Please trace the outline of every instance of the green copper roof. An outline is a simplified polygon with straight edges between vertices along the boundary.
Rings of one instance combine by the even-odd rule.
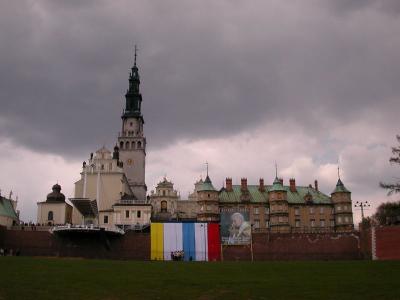
[[[332,193],[332,194],[335,193],[343,192],[344,193],[350,193],[350,191],[345,187],[340,178],[339,177],[336,187]]]
[[[0,215],[3,216],[12,218],[16,220],[18,220],[18,217],[16,213],[10,200],[0,196]]]
[[[271,188],[270,187],[269,192],[278,191],[286,191],[286,190],[283,186],[280,180],[276,177]]]
[[[211,181],[208,175],[207,176],[204,182],[203,182],[198,186],[197,191],[216,191],[216,190],[213,186]]]
[[[289,186],[284,186],[280,184],[280,189],[287,192],[287,199],[289,204],[305,204],[305,200],[304,198],[309,191],[312,196],[312,200],[314,204],[331,204],[331,198],[327,195],[319,191],[317,191],[313,188],[301,186],[296,186],[296,192],[291,192]],[[269,203],[268,192],[274,189],[274,185],[265,186],[265,192],[259,192],[259,185],[248,185],[248,189],[250,196],[250,203],[261,203]],[[241,185],[235,185],[232,187],[234,191],[228,192],[224,189],[221,190],[219,196],[219,201],[222,203],[240,203],[241,189]]]

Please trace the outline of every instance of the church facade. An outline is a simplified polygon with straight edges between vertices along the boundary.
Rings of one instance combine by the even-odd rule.
[[[140,82],[139,71],[136,62],[136,52],[135,61],[130,73],[128,90],[125,95],[125,107],[121,115],[122,124],[113,153],[104,147],[91,154],[88,162],[83,162],[81,177],[75,184],[75,197],[70,199],[74,206],[72,224],[93,224],[103,227],[142,230],[150,225],[151,207],[146,198],[147,188],[145,182],[146,139],[143,132],[144,119],[141,110],[142,97],[139,90]]]

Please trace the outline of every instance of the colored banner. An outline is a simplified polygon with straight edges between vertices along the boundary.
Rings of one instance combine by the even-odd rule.
[[[246,209],[241,210],[235,209],[227,209],[221,211],[221,240],[222,244],[229,245],[240,245],[249,244],[251,240],[251,226],[249,220],[249,213]]]
[[[183,249],[183,242],[182,235],[183,237],[182,227],[182,223],[164,223],[164,260],[169,261],[167,260],[172,260],[172,254],[177,251],[182,251]]]
[[[164,256],[163,243],[163,224],[161,223],[152,223],[151,226],[151,260],[163,260]]]
[[[168,261],[173,259],[177,259],[176,255],[178,254],[178,259],[178,260],[182,259],[186,261],[217,261],[221,259],[221,248],[219,224],[215,223],[151,223],[151,260],[164,260]],[[179,259],[179,255],[183,256]]]
[[[196,257],[196,261],[207,261],[208,259],[208,249],[207,228],[207,223],[194,223],[195,227],[195,243]]]
[[[183,232],[183,242],[184,260],[187,261],[194,261],[196,260],[195,241],[195,232],[194,223],[183,223],[183,228],[182,226]]]
[[[214,223],[210,223],[209,225],[208,223],[208,261],[219,261],[221,258],[221,250],[220,237],[219,224]]]

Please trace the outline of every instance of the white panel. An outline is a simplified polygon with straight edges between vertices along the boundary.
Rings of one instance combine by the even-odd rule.
[[[183,223],[164,223],[164,260],[171,260],[171,252],[176,251],[182,251],[183,249],[182,225],[182,224]]]
[[[196,257],[196,261],[207,261],[208,259],[208,243],[207,232],[208,228],[207,227],[207,223],[195,223],[195,243]]]

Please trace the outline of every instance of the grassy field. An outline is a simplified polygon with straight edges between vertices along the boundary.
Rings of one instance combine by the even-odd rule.
[[[351,261],[347,262],[230,262],[219,263],[145,262],[44,258],[14,257],[0,257],[0,299],[143,299],[337,299],[400,299],[400,261],[392,262]]]

